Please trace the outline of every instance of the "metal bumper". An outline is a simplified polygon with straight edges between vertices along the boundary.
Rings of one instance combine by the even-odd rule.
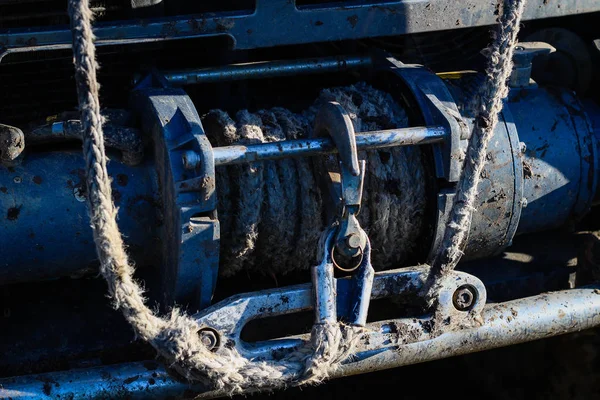
[[[332,377],[338,377],[397,367],[540,339],[590,328],[600,325],[600,285],[550,293],[503,303],[486,305],[474,326],[456,328],[442,333],[437,329],[414,331],[420,320],[415,318],[411,327],[406,324],[407,320],[390,320],[368,324],[373,336],[366,338],[356,358],[347,362]],[[25,399],[42,399],[151,398],[167,398],[173,396],[197,396],[201,399],[225,395],[202,385],[190,385],[155,362],[149,361],[4,379],[0,381],[0,398]],[[299,292],[299,298],[310,297],[310,284],[290,288]],[[374,285],[374,296],[382,295],[384,278],[379,274]],[[239,304],[253,296],[249,294],[237,296],[225,302]],[[382,339],[375,347],[370,341],[371,337]],[[414,278],[419,275],[419,271],[414,269],[408,274]],[[408,283],[417,281],[408,278]]]

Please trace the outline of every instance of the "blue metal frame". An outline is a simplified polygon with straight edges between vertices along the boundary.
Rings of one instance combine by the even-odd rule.
[[[218,36],[227,36],[230,40],[234,49],[248,49],[274,46],[366,38],[371,37],[397,35],[469,27],[491,25],[495,23],[497,16],[487,0],[470,0],[468,8],[463,1],[449,0],[417,0],[361,2],[351,1],[297,8],[294,0],[257,0],[255,10],[250,12],[225,12],[213,14],[179,16],[175,17],[135,21],[97,22],[94,32],[97,38],[97,45],[121,45],[141,41],[145,42]],[[0,52],[0,58],[10,52],[71,48],[71,33],[67,26],[40,29],[11,29],[0,33],[0,48],[4,48],[4,53]],[[579,0],[567,6],[545,0],[528,0],[523,20],[547,18],[600,11],[600,3],[596,0]]]

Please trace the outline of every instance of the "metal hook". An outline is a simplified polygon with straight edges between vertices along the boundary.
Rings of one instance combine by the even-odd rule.
[[[348,114],[338,102],[329,102],[321,106],[315,120],[314,135],[320,137],[328,135],[332,138],[338,149],[339,157],[342,208],[341,213],[337,216],[338,226],[335,243],[335,249],[346,257],[351,258],[357,257],[364,253],[367,240],[366,234],[360,225],[356,217],[360,211],[366,162],[363,160],[359,161],[355,139],[355,134],[352,122]],[[356,269],[361,262],[357,262],[354,267],[342,269],[348,272]],[[331,174],[328,175],[331,180]]]

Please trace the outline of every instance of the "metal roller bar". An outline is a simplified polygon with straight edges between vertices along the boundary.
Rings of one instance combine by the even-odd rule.
[[[356,68],[371,66],[371,56],[340,56],[336,57],[318,58],[295,60],[268,61],[227,65],[222,67],[215,67],[191,70],[171,71],[164,72],[165,79],[176,86],[204,83],[209,83],[240,80],[293,76],[300,74],[311,74],[329,72],[341,72]]]
[[[240,145],[219,147],[213,148],[215,166],[238,164],[266,160],[270,160],[296,156],[310,156],[326,154],[337,152],[336,146],[330,138],[315,138],[309,139],[292,140],[244,146]],[[355,135],[357,149],[362,150],[369,150],[400,146],[419,145],[437,143],[443,141],[448,133],[443,127],[414,127],[408,128],[377,131],[362,133]],[[188,168],[194,168],[195,162],[198,158],[191,154],[185,154],[184,159]]]
[[[334,376],[350,375],[365,371],[365,362],[369,365],[368,371],[381,370],[525,342],[578,331],[600,325],[600,286],[550,293],[503,303],[487,305],[482,314],[483,324],[479,327],[449,332],[431,339],[403,345],[392,345],[375,353],[359,354],[356,360],[345,364]],[[199,394],[199,398],[209,398],[225,394],[207,388],[201,385],[189,385],[169,373],[154,361],[115,365],[95,368],[10,378],[0,380],[0,397],[20,399],[59,398],[83,399],[112,398],[164,398],[172,396]]]

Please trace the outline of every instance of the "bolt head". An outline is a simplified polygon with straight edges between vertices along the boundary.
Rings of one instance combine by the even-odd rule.
[[[477,297],[476,289],[469,285],[465,285],[458,288],[455,292],[453,296],[453,303],[455,308],[460,311],[468,311],[475,305]]]
[[[527,146],[525,142],[521,142],[519,143],[520,151],[523,155],[526,152],[527,148]]]
[[[196,168],[200,165],[201,159],[200,155],[194,151],[192,150],[186,150],[182,155],[182,162],[185,169],[191,170]]]

